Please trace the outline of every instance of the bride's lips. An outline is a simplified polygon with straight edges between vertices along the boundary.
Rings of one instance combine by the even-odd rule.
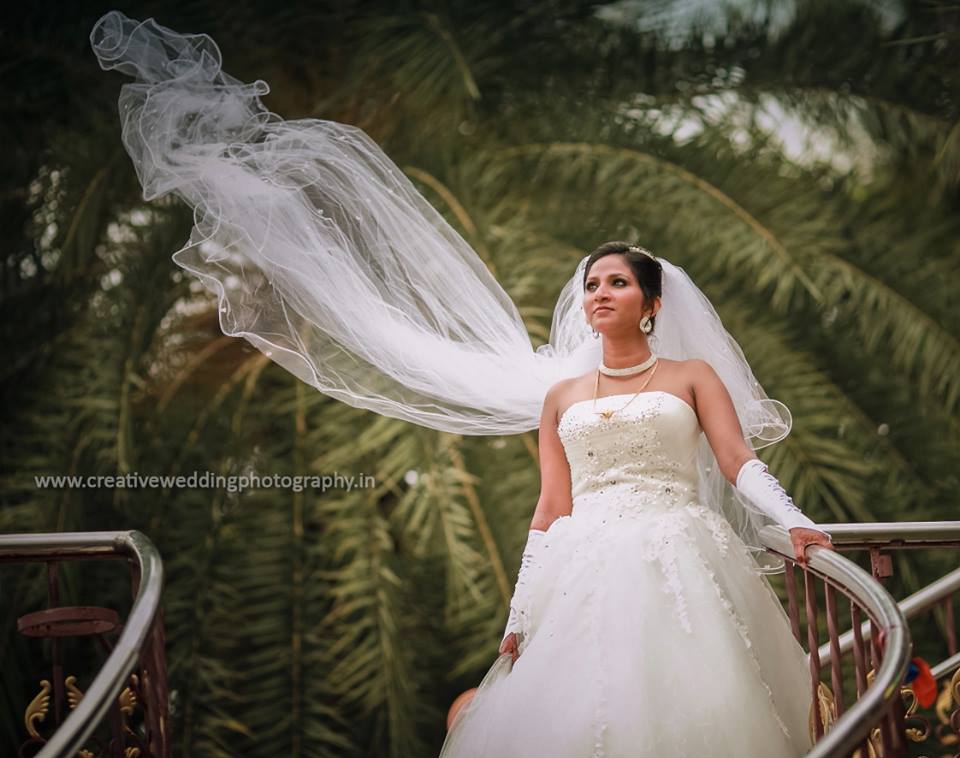
[[[601,311],[610,311],[614,310],[610,307],[606,306],[598,306],[598,307],[594,309],[593,313],[595,314],[600,312]]]

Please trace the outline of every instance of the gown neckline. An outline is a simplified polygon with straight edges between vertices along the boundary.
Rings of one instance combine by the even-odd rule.
[[[663,390],[640,391],[639,395],[651,395],[660,394],[672,398],[689,410],[699,427],[699,418],[694,408],[686,401],[674,394]],[[558,427],[562,422],[571,409],[578,405],[586,403],[593,402],[594,398],[588,398],[570,404],[563,412],[558,419]],[[607,398],[626,397],[638,394],[639,393],[615,393],[597,397],[596,400],[602,400]]]

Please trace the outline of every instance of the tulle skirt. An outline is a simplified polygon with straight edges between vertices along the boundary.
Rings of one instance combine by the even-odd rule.
[[[535,583],[531,627],[514,664],[507,653],[496,658],[471,701],[458,712],[443,747],[441,758],[586,758],[595,756],[677,758],[688,756],[780,758],[803,755],[809,748],[810,685],[806,654],[792,634],[787,614],[728,522],[708,508],[696,504],[628,514],[576,506],[572,515],[555,520],[547,534],[543,574]]]

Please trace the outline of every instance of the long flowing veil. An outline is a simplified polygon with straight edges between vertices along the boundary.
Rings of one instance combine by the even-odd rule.
[[[172,257],[218,296],[221,331],[244,338],[303,381],[348,404],[441,430],[465,434],[513,434],[537,428],[545,391],[555,382],[596,368],[601,358],[599,341],[592,339],[581,308],[584,259],[563,288],[556,306],[549,344],[534,349],[517,308],[471,247],[423,197],[381,149],[359,128],[322,119],[285,120],[268,111],[259,100],[269,89],[264,82],[243,83],[222,71],[220,50],[208,35],[177,33],[150,20],[140,23],[114,11],[103,16],[91,31],[91,44],[103,70],[115,69],[135,79],[122,87],[119,101],[123,140],[148,200],[173,192],[195,210],[192,237]],[[785,406],[766,397],[738,347],[707,300],[682,269],[660,258],[664,271],[662,307],[658,315],[656,351],[665,358],[703,358],[717,370],[734,400],[745,438],[756,448],[783,438],[792,424]],[[704,438],[699,451],[702,499],[727,517],[766,571],[782,568],[780,561],[766,560],[755,531],[767,518],[729,486]]]

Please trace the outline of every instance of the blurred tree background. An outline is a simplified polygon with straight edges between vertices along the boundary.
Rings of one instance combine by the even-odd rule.
[[[787,403],[795,417],[794,433],[763,455],[802,508],[818,522],[956,518],[960,453],[960,236],[959,7],[951,2],[628,0],[613,3],[294,0],[287,2],[126,2],[124,13],[215,38],[232,75],[271,83],[266,105],[284,117],[316,117],[357,124],[373,137],[482,256],[520,308],[535,346],[547,340],[554,301],[582,254],[608,239],[632,239],[684,267],[712,299],[770,395]],[[145,203],[120,139],[116,100],[124,76],[99,70],[86,39],[106,3],[22,3],[4,19],[1,74],[5,100],[0,185],[4,423],[0,531],[141,529],[157,543],[167,564],[166,617],[176,755],[426,756],[438,753],[446,709],[458,693],[476,684],[495,658],[538,485],[534,433],[505,438],[460,438],[353,409],[310,390],[244,342],[219,333],[215,299],[169,260],[189,234],[190,212],[173,200]],[[82,490],[35,488],[36,474],[189,473],[196,470],[230,474],[369,474],[377,487],[352,491]],[[43,605],[45,583],[29,570],[2,576],[0,752],[11,755],[23,737],[21,715],[45,671],[38,651],[15,632],[17,615]],[[68,599],[121,607],[129,587],[79,569],[66,574]],[[899,561],[892,589],[900,596],[944,573],[950,563],[911,556]],[[933,662],[943,657],[943,640],[934,624],[915,650]]]

